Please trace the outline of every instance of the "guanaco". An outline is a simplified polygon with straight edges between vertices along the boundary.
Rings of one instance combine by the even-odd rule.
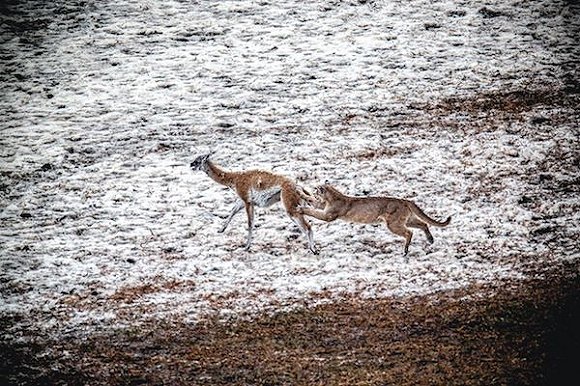
[[[347,221],[366,224],[384,222],[390,231],[405,238],[404,251],[406,257],[413,234],[409,228],[417,228],[422,230],[425,234],[429,243],[433,243],[433,237],[427,225],[445,227],[451,222],[451,216],[441,223],[427,216],[413,201],[398,198],[374,196],[362,197],[349,196],[342,193],[332,186],[327,184],[315,188],[315,194],[324,205],[324,210],[307,207],[298,207],[300,213],[328,222],[340,219]]]
[[[190,165],[193,170],[200,170],[204,172],[213,180],[234,190],[239,198],[219,232],[224,232],[234,216],[245,207],[248,223],[248,234],[245,249],[249,251],[252,242],[254,223],[254,206],[267,207],[281,201],[287,213],[305,235],[308,241],[309,249],[313,254],[319,254],[313,239],[313,234],[310,224],[297,209],[302,203],[316,203],[313,196],[303,188],[299,187],[294,181],[287,177],[263,170],[231,171],[226,171],[210,160],[212,153],[197,157]]]

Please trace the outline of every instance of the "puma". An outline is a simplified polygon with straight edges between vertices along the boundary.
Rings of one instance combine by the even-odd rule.
[[[367,224],[384,222],[390,231],[405,238],[404,251],[406,257],[413,234],[410,228],[421,229],[425,234],[429,242],[433,244],[433,237],[427,225],[445,227],[451,222],[451,216],[441,223],[427,216],[413,201],[398,198],[373,196],[365,197],[358,197],[345,195],[330,185],[326,184],[315,188],[315,195],[324,206],[323,210],[307,207],[299,207],[300,213],[324,221],[329,222],[339,219],[351,222]]]

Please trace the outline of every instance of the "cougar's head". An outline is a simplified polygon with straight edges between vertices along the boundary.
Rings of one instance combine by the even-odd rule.
[[[319,186],[315,188],[315,194],[318,200],[326,203],[329,202],[333,202],[341,198],[342,194],[331,185],[327,183]]]
[[[314,193],[316,197],[317,200],[321,202],[325,202],[329,200],[328,194],[329,190],[328,189],[329,185],[327,184],[317,186],[314,190]]]
[[[323,197],[325,190],[324,185],[320,185],[320,186],[315,187],[314,191],[314,195],[319,199]]]
[[[191,161],[190,167],[194,170],[204,170],[208,162],[210,157],[213,153],[208,153],[210,154],[201,155],[196,158],[192,163]]]

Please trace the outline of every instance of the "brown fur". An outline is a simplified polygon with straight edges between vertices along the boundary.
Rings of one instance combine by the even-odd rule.
[[[413,234],[409,228],[417,228],[423,230],[429,242],[433,243],[433,238],[429,230],[428,225],[443,227],[450,223],[451,217],[442,222],[437,221],[429,217],[412,201],[389,197],[357,197],[345,195],[330,185],[322,185],[316,189],[316,194],[325,205],[323,210],[304,207],[298,209],[304,214],[328,222],[338,219],[353,222],[366,224],[384,222],[392,232],[405,238],[404,254],[407,254]]]
[[[191,165],[192,169],[202,170],[211,178],[218,183],[232,188],[237,194],[241,200],[233,209],[225,224],[220,231],[224,231],[233,217],[240,209],[245,207],[248,219],[248,237],[246,249],[250,248],[252,241],[252,232],[254,224],[254,206],[269,206],[281,200],[287,213],[305,234],[308,239],[310,249],[314,254],[318,253],[313,241],[311,226],[297,208],[305,202],[314,202],[314,197],[287,177],[262,170],[254,170],[234,172],[224,170],[209,160],[209,155],[198,157]]]

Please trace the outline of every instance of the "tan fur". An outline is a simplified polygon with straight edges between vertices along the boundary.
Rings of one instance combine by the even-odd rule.
[[[246,249],[250,248],[252,241],[252,232],[254,224],[254,206],[269,206],[281,200],[287,213],[298,226],[308,239],[310,249],[314,254],[318,253],[314,243],[310,225],[297,208],[305,202],[315,202],[314,197],[287,177],[262,170],[252,170],[235,172],[224,170],[209,160],[209,155],[199,157],[191,164],[192,168],[202,170],[211,178],[218,183],[232,188],[240,198],[241,202],[235,205],[220,233],[224,231],[233,217],[240,209],[245,207],[248,219],[248,237]]]
[[[322,185],[316,189],[316,194],[325,205],[323,210],[304,207],[299,208],[303,214],[328,222],[338,219],[352,222],[368,224],[380,222],[384,222],[392,232],[405,238],[404,251],[407,255],[413,232],[408,228],[417,228],[423,230],[429,242],[433,243],[433,238],[429,230],[428,225],[443,227],[450,223],[451,217],[443,222],[437,221],[428,217],[413,201],[389,197],[357,197],[345,195],[330,185]]]

